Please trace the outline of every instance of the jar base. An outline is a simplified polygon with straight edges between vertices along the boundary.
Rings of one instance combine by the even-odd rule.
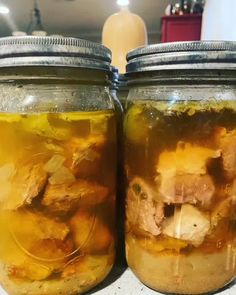
[[[14,295],[62,295],[76,295],[81,294],[95,287],[105,279],[112,269],[112,265],[106,265],[96,273],[94,271],[94,275],[83,273],[85,274],[80,274],[74,275],[70,277],[62,279],[53,279],[45,281],[23,282],[19,280],[12,280],[8,277],[6,268],[0,263],[0,279],[1,285],[9,294]]]
[[[139,279],[143,283],[147,286],[159,292],[175,294],[202,294],[219,290],[233,280],[236,274],[235,254],[226,247],[219,252],[210,254],[206,254],[195,251],[195,252],[187,255],[169,254],[162,252],[152,254],[139,245],[138,241],[131,237],[127,237],[126,242],[126,252],[128,264],[134,273]]]

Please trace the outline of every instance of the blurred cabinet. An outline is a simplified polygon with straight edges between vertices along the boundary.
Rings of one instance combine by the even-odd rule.
[[[180,16],[174,15],[162,17],[162,34],[161,41],[164,42],[186,41],[189,41],[200,40],[201,36],[202,15],[188,14],[190,15],[182,15]]]

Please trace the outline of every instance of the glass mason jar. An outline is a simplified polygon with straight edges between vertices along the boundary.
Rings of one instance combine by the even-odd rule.
[[[36,295],[79,294],[93,287],[103,280],[111,269],[114,259],[114,239],[116,156],[116,123],[113,103],[109,93],[110,51],[100,45],[74,38],[32,37],[11,38],[0,39],[0,134],[1,138],[0,155],[0,193],[0,284],[11,295],[31,294]]]
[[[130,90],[127,105],[127,111],[124,122],[125,144],[125,168],[127,185],[126,204],[126,253],[128,265],[142,282],[153,289],[163,292],[183,294],[199,294],[214,291],[222,287],[235,278],[236,274],[236,122],[236,43],[202,42],[188,42],[185,43],[161,44],[135,50],[128,55],[128,71]]]

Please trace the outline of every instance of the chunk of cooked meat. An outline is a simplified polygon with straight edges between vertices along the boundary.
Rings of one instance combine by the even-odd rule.
[[[18,210],[20,211],[9,212],[8,215],[10,226],[11,231],[15,238],[24,248],[28,249],[32,246],[35,245],[36,241],[48,239],[64,240],[69,232],[69,228],[65,223],[54,220],[45,216],[40,213],[36,212],[32,212],[28,210]]]
[[[99,217],[95,215],[97,210],[90,210],[79,209],[70,221],[69,223],[74,241],[76,245],[80,250],[85,252],[94,254],[104,252],[106,253],[108,249],[114,242],[112,235],[109,229]]]
[[[236,177],[236,133],[235,131],[233,132],[226,133],[222,133],[222,135],[220,138],[220,148],[222,152],[222,157],[223,167],[225,172],[225,176],[230,180]]]
[[[89,175],[93,175],[99,172],[100,167],[100,163],[102,156],[102,151],[106,143],[106,139],[104,135],[91,135],[86,139],[77,138],[73,138],[68,142],[66,143],[65,147],[65,151],[68,155],[67,154],[67,159],[65,165],[77,176],[81,177],[85,177]]]
[[[202,244],[206,235],[209,231],[210,227],[210,220],[208,215],[203,213],[197,209],[193,206],[188,204],[183,204],[180,208],[176,208],[174,216],[168,218],[163,222],[162,229],[163,234],[178,239],[187,241],[191,243],[196,247]]]
[[[63,166],[61,166],[56,172],[52,174],[48,180],[51,185],[62,184],[68,183],[72,183],[76,181],[76,179],[72,172],[67,168]]]
[[[14,163],[8,163],[4,164],[4,165],[0,167],[0,182],[6,182],[10,180],[15,174],[16,173],[15,168],[15,167]]]
[[[49,183],[52,184],[58,184],[71,183],[75,181],[75,177],[70,170],[63,165],[66,159],[65,157],[59,154],[56,154],[51,157],[51,158],[44,166],[44,170],[50,174]]]
[[[230,186],[229,184],[224,187],[223,188],[221,197],[219,201],[215,207],[214,208],[211,214],[211,223],[213,228],[217,226],[220,221],[225,218],[228,219],[232,220],[236,220],[236,178]]]
[[[51,274],[62,270],[65,264],[68,260],[74,249],[72,240],[66,239],[66,241],[45,239],[38,241],[29,249],[29,253],[36,259],[26,256],[21,263],[17,259],[10,265],[8,270],[9,276],[19,279],[37,280],[38,281],[43,280],[50,276]]]
[[[231,220],[234,220],[235,222],[236,218],[236,179],[235,179],[232,186],[232,200],[231,215]]]
[[[43,168],[43,164],[37,164],[33,165],[29,164],[22,167],[17,171],[15,176],[11,179],[11,189],[9,192],[9,197],[5,201],[4,205],[4,209],[14,210],[22,206],[26,205],[30,205],[33,199],[39,195],[43,190],[46,184],[47,180],[47,174]]]
[[[160,154],[158,161],[157,167],[157,171],[161,176],[170,177],[177,175],[183,175],[187,174],[202,175],[206,174],[207,170],[207,163],[210,158],[216,158],[220,157],[220,151],[207,148],[199,146],[188,144],[190,143],[179,142],[176,151],[165,151]]]
[[[200,203],[202,207],[208,208],[212,202],[214,195],[215,191],[215,187],[213,181],[209,175],[195,175],[187,174],[185,175],[177,175],[174,177],[169,178],[164,175],[161,181],[159,191],[161,195],[164,202],[170,204],[176,204],[189,203],[193,204]]]
[[[6,163],[0,167],[0,185],[1,189],[0,200],[0,207],[4,207],[4,206],[9,200],[12,188],[11,181],[12,183],[12,179],[16,172],[15,166],[14,163]]]
[[[56,213],[66,213],[70,211],[74,211],[80,206],[87,206],[96,205],[105,201],[109,193],[109,189],[96,183],[84,180],[78,180],[73,183],[53,185],[49,184],[47,185],[44,196],[42,201],[42,205],[46,206],[49,212]]]
[[[49,266],[51,262],[55,269],[55,267],[61,268],[63,262],[65,262],[75,249],[74,244],[71,237],[69,237],[62,241],[63,240],[55,239],[47,239],[41,240],[36,243],[31,247],[29,251],[33,256],[38,258],[40,260],[45,260]]]
[[[66,160],[65,157],[59,154],[54,154],[46,163],[43,168],[44,168],[44,170],[50,174],[52,174],[58,171],[65,161]]]
[[[35,213],[27,210],[19,210],[17,211],[6,211],[1,214],[0,221],[1,240],[0,247],[0,255],[2,262],[9,266],[9,275],[15,278],[34,280],[41,280],[45,279],[55,271],[62,268],[68,257],[73,251],[74,244],[70,238],[68,237],[69,229],[65,224],[46,217],[39,213]]]
[[[21,184],[19,187],[20,190],[22,190],[22,196],[24,200],[25,203],[30,204],[33,198],[37,196],[44,187],[46,183],[47,179],[47,175],[44,171],[42,165],[43,164],[37,164],[35,165],[30,167],[30,166],[23,167],[19,172],[15,180],[15,187],[21,180]]]
[[[187,143],[179,142],[176,151],[165,151],[159,155],[157,169],[158,175],[156,179],[159,186],[159,192],[162,197],[163,201],[169,204],[172,203],[195,203],[199,202],[203,207],[208,207],[212,202],[213,196],[214,198],[215,188],[212,179],[207,173],[207,164],[209,159],[218,158],[221,156],[219,151],[203,147],[191,145]]]
[[[132,227],[136,227],[149,233],[156,236],[160,234],[160,225],[164,217],[164,206],[162,202],[155,201],[156,197],[156,192],[142,179],[137,177],[132,180],[130,184],[127,192],[126,215],[128,224]]]
[[[77,147],[75,143],[75,145],[73,153],[73,157],[72,166],[74,167],[79,164],[82,160],[93,161],[101,157],[100,152],[103,147],[104,147],[106,140],[106,138],[102,135],[97,135],[95,136],[91,136],[86,140],[81,140],[77,143]]]

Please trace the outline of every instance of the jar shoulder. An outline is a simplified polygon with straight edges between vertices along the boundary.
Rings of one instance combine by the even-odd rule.
[[[114,106],[110,96],[108,87],[104,86],[96,85],[53,83],[26,83],[14,81],[15,82],[0,83],[1,98],[0,109],[1,112],[63,112],[86,111],[114,110]]]

